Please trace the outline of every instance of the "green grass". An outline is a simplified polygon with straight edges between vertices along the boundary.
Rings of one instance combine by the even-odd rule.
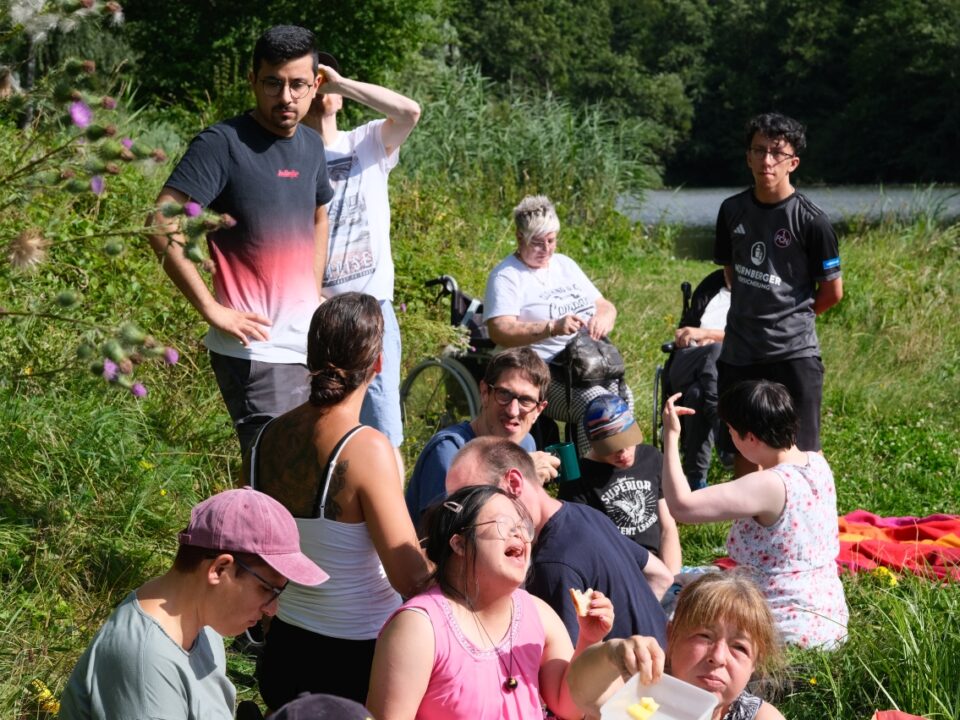
[[[88,251],[102,240],[55,246],[52,262],[30,275],[16,274],[0,263],[0,293],[6,310],[49,313],[53,295],[65,286],[79,287],[85,302],[63,316],[109,327],[130,319],[181,350],[182,362],[171,369],[144,363],[137,371],[151,391],[140,403],[86,372],[74,353],[86,325],[37,317],[0,316],[0,714],[20,718],[39,714],[24,692],[31,679],[40,677],[58,694],[73,664],[98,626],[124,594],[166,566],[195,501],[235,482],[239,468],[236,443],[201,345],[202,324],[160,271],[143,242],[131,240],[118,258]],[[960,288],[960,226],[942,227],[929,217],[872,228],[853,226],[841,238],[846,298],[817,323],[827,369],[822,443],[837,479],[840,512],[863,508],[882,515],[921,515],[960,509],[960,454],[956,428],[960,425],[960,335],[955,318]],[[565,187],[552,166],[512,154],[501,178],[495,174],[499,145],[487,127],[477,158],[457,176],[408,162],[413,140],[392,182],[394,244],[405,369],[451,342],[446,305],[437,305],[422,282],[441,273],[454,274],[469,293],[482,294],[488,270],[515,248],[509,210],[524,193],[554,191],[563,222],[559,249],[576,259],[620,312],[614,338],[628,361],[628,374],[644,424],[661,343],[671,337],[680,312],[680,281],[695,282],[712,269],[710,264],[674,257],[675,227],[649,232],[613,213],[610,192],[595,179]],[[789,717],[868,718],[874,707],[896,707],[937,719],[958,717],[959,587],[905,578],[893,589],[868,576],[846,579],[853,619],[849,644],[836,654],[799,653],[781,704]],[[166,174],[120,181],[101,201],[37,202],[10,209],[0,220],[3,238],[27,226],[38,226],[55,238],[85,236],[110,223],[141,217]],[[616,154],[615,143],[576,135],[593,132],[587,118],[567,116],[551,121],[535,118],[517,134],[559,139],[573,129],[562,155],[576,165],[597,152]],[[725,528],[714,526],[681,529],[686,563],[705,563],[722,551]],[[468,133],[471,126],[450,110],[414,134],[423,147],[449,132]],[[231,656],[231,674],[245,695],[252,695],[249,661]],[[451,106],[478,98],[476,89],[436,96]],[[464,153],[471,143],[452,138],[452,151]],[[476,118],[489,125],[494,117],[477,107]],[[407,447],[408,467],[419,448]]]

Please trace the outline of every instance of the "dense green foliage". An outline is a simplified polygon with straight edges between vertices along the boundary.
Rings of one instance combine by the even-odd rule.
[[[112,607],[132,588],[167,566],[193,503],[236,482],[239,466],[236,442],[200,341],[205,328],[155,263],[139,228],[165,177],[165,167],[148,165],[154,173],[124,172],[109,181],[103,195],[24,189],[0,216],[0,513],[0,714],[20,718],[45,716],[28,684],[38,677],[59,693],[77,657]],[[676,257],[674,227],[649,231],[612,211],[617,193],[648,181],[664,151],[663,116],[625,124],[604,110],[602,92],[584,109],[575,98],[493,86],[471,67],[433,71],[428,60],[405,65],[390,77],[424,103],[425,117],[405,148],[392,180],[393,234],[405,367],[437,352],[452,339],[444,307],[422,285],[437,274],[454,273],[468,292],[481,293],[489,269],[515,247],[508,211],[525,192],[550,192],[562,215],[561,250],[575,258],[620,311],[615,340],[624,350],[642,418],[661,342],[670,337],[680,311],[679,283],[705,275],[708,265]],[[852,224],[842,235],[846,298],[817,322],[827,368],[824,410],[823,448],[836,473],[840,512],[864,508],[883,515],[922,515],[960,508],[958,428],[960,421],[960,336],[954,319],[960,300],[960,225],[944,226],[933,211],[917,219],[893,219],[878,228]],[[778,703],[788,718],[819,716],[865,720],[876,707],[896,707],[937,720],[957,717],[960,586],[904,577],[892,588],[882,575],[845,578],[852,613],[850,642],[839,653],[794,653]],[[634,28],[660,43],[661,53],[644,44],[643,63],[698,103],[712,91],[704,39],[716,5],[679,1],[622,5],[610,27],[623,35],[611,48],[626,48]],[[76,345],[92,329],[108,330],[132,322],[182,350],[178,366],[143,365],[136,372],[150,392],[142,401],[110,388],[76,356]],[[10,105],[0,105],[0,178],[60,145],[73,132],[65,122],[22,133]],[[685,563],[705,563],[723,551],[724,525],[682,528]],[[55,241],[28,273],[7,263],[10,240],[31,227]],[[120,117],[142,138],[176,149],[174,132],[145,115]],[[240,29],[254,6],[237,2],[222,43],[239,52],[251,37]],[[208,24],[208,33],[185,31],[196,68],[209,60],[211,15],[180,18]],[[213,3],[173,3],[151,8],[160,23],[181,12],[205,13]],[[823,31],[834,21],[842,30],[843,5],[827,3],[807,18]],[[245,696],[255,696],[247,660],[231,655],[231,674]],[[920,28],[896,12],[904,3],[877,3],[871,16]],[[242,100],[215,97],[217,86],[198,86],[173,98],[212,91],[208,113]],[[46,44],[40,68],[50,70],[62,60],[57,44]],[[903,60],[938,73],[945,65],[933,56]],[[742,18],[767,4],[730,4],[729,15]],[[949,21],[928,29],[950,48]],[[120,252],[101,252],[113,230],[122,236]],[[362,23],[377,5],[360,3],[350,16]],[[180,107],[181,127],[200,125],[200,116]],[[384,18],[413,6],[383,1]],[[155,41],[180,42],[174,22]],[[765,22],[784,17],[774,11],[754,28],[760,44]],[[25,48],[0,41],[5,60]],[[78,293],[68,307],[56,299],[65,289]],[[215,78],[226,51],[201,76]],[[385,55],[367,67],[392,68]]]
[[[700,185],[735,183],[741,176],[743,146],[740,129],[750,115],[774,109],[794,115],[809,124],[811,144],[800,171],[806,179],[834,182],[883,182],[956,181],[960,177],[952,153],[941,150],[960,146],[960,81],[954,59],[960,49],[960,5],[953,0],[764,0],[635,2],[626,0],[601,0],[586,6],[568,1],[459,0],[454,15],[464,58],[479,63],[485,75],[530,89],[549,90],[576,103],[602,100],[610,112],[623,116],[638,116],[658,123],[667,151],[677,150],[669,165],[668,182]]]

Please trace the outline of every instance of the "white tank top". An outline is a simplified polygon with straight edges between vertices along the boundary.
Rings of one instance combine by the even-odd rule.
[[[318,586],[310,587],[291,582],[279,599],[278,617],[287,623],[325,636],[353,640],[367,640],[376,638],[386,620],[402,603],[400,596],[390,585],[365,523],[344,523],[324,518],[323,513],[330,481],[341,449],[364,426],[360,425],[347,432],[337,445],[329,461],[313,518],[295,518],[300,535],[301,551],[328,573],[331,579]],[[257,451],[262,430],[251,450],[250,467],[251,486],[256,486]]]

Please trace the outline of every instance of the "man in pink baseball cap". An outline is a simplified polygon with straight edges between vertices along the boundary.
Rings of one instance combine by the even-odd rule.
[[[85,718],[119,720],[144,717],[222,719],[233,720],[236,690],[227,678],[223,636],[237,635],[277,609],[277,599],[289,581],[312,586],[328,580],[328,575],[300,551],[298,531],[293,517],[279,502],[248,487],[219,493],[193,507],[189,526],[179,534],[180,547],[170,570],[130,593],[105,623],[78,662],[63,693],[60,717],[66,720]]]

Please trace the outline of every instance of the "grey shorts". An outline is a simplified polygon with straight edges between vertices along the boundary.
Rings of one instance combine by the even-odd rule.
[[[369,386],[362,405],[360,419],[363,424],[371,426],[386,435],[394,447],[400,447],[403,440],[403,432],[399,394],[401,354],[401,340],[399,327],[393,307],[389,301],[379,301],[384,320],[383,351],[383,362],[382,369]]]
[[[210,359],[220,390],[241,445],[241,451],[245,453],[254,440],[261,426],[271,419],[308,401],[310,387],[307,366],[300,364],[278,364],[233,357],[211,352]]]

